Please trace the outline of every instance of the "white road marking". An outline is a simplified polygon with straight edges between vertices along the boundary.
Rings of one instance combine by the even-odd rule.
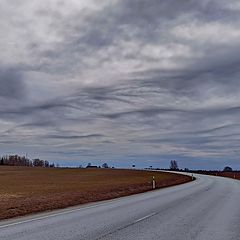
[[[134,195],[130,196],[127,196],[116,199],[107,200],[103,203],[96,204],[86,207],[82,207],[71,210],[64,210],[58,213],[53,214],[45,215],[41,217],[38,217],[25,220],[17,222],[10,223],[8,224],[0,225],[0,229],[1,229],[5,228],[22,224],[36,221],[45,219],[62,215],[71,213],[76,212],[83,210],[85,210],[97,207],[112,204],[110,203],[115,203],[121,201],[122,198],[129,199],[127,198],[132,198]],[[144,192],[146,193],[142,193],[138,194],[138,196],[147,194],[150,192]],[[161,190],[163,189],[158,189]]]
[[[153,212],[155,213],[152,213],[135,221],[134,223],[137,223],[142,221],[153,216],[157,214],[158,213]]]
[[[6,228],[9,227],[18,225],[31,222],[45,219],[58,216],[71,213],[83,210],[91,209],[92,208],[102,206],[107,204],[105,203],[101,203],[103,204],[97,204],[92,206],[80,208],[75,209],[61,212],[59,213],[51,214],[40,217],[30,219],[17,222],[11,223],[4,225],[0,225],[0,229]]]

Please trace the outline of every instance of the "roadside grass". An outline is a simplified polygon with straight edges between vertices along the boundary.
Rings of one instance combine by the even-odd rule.
[[[240,180],[240,172],[222,172],[220,175],[224,177],[227,177]]]
[[[191,177],[178,174],[146,171],[134,170],[108,169],[87,169],[57,168],[51,169],[24,167],[14,167],[0,166],[0,220],[24,215],[37,212],[63,208],[75,205],[91,202],[110,199],[152,190],[152,177],[155,176],[156,184],[156,188],[161,188],[175,185],[191,181]]]
[[[218,176],[231,178],[240,180],[240,172],[233,172],[235,171],[231,172],[218,172],[212,171],[207,173],[210,175],[213,175]]]

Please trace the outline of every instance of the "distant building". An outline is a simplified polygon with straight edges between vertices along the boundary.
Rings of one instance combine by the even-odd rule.
[[[87,165],[86,168],[95,169],[99,167],[97,166],[91,165]]]

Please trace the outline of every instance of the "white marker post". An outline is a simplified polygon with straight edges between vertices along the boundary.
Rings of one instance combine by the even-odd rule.
[[[152,188],[155,189],[156,188],[155,177],[153,176],[152,184]]]

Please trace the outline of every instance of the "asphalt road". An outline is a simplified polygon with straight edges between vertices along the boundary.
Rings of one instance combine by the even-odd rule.
[[[49,240],[62,239],[80,240],[113,239],[126,240],[130,239],[139,240],[152,240],[156,239],[171,240],[221,240],[240,239],[240,181],[217,177],[197,175],[197,180],[186,184],[164,189],[114,200],[56,211],[13,220],[0,222],[0,240]]]

